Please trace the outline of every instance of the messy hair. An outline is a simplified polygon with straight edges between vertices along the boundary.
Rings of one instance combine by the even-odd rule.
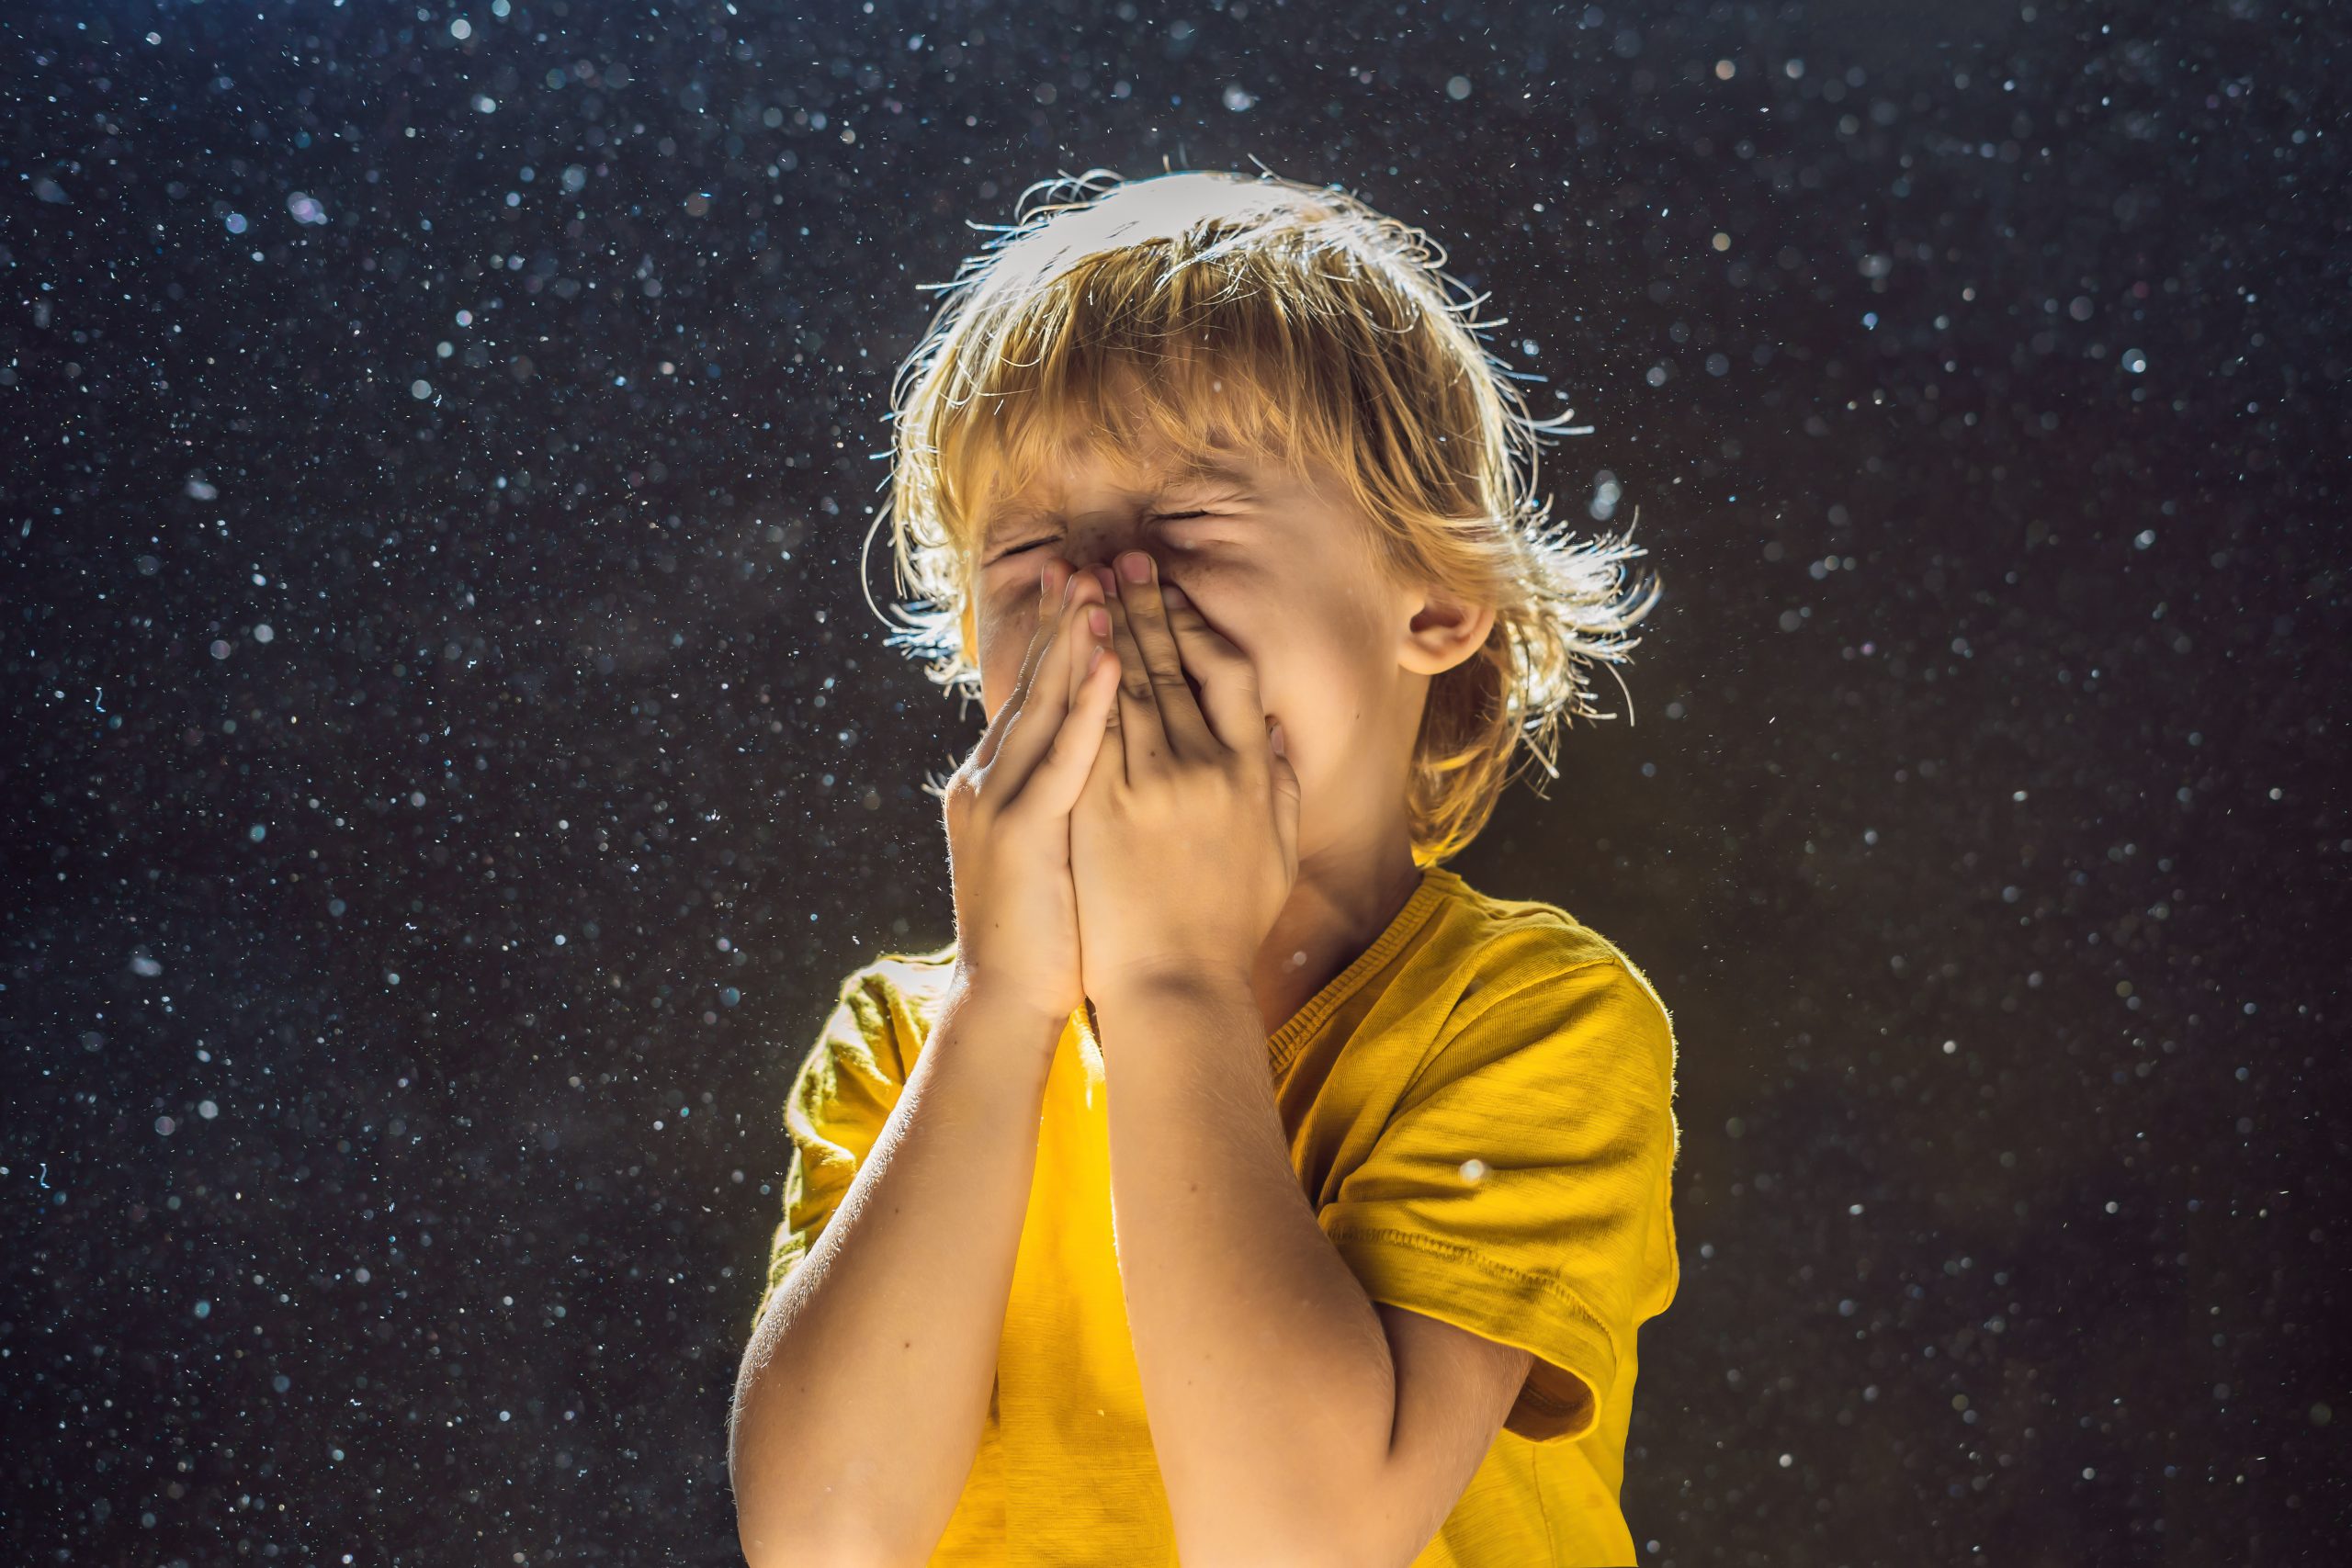
[[[1573,409],[1545,422],[1529,416],[1511,370],[1487,352],[1472,312],[1486,295],[1452,302],[1442,246],[1340,190],[1218,171],[1181,171],[1129,182],[1101,169],[1031,186],[1016,218],[958,269],[928,333],[901,367],[893,389],[890,495],[875,525],[891,525],[899,585],[922,596],[901,604],[887,644],[914,650],[934,682],[969,697],[979,694],[974,598],[982,522],[994,497],[1076,450],[1133,476],[1143,452],[1260,454],[1303,474],[1309,461],[1326,462],[1373,528],[1374,558],[1395,581],[1426,581],[1456,601],[1496,607],[1494,627],[1476,654],[1431,680],[1407,786],[1413,856],[1422,867],[1443,862],[1471,842],[1491,817],[1521,742],[1555,779],[1555,731],[1571,716],[1600,719],[1585,678],[1596,659],[1619,663],[1640,640],[1627,634],[1656,603],[1658,585],[1621,592],[1633,534],[1573,542],[1534,494],[1537,435],[1559,433]],[[1134,395],[1103,397],[1114,379]]]

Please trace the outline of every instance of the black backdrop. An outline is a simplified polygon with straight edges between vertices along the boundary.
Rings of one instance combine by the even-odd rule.
[[[1680,1299],[1645,1331],[1624,1507],[1657,1564],[2315,1562],[2346,1524],[2341,1154],[2345,794],[2343,33],[2339,17],[2259,6],[1125,5],[374,4],[206,3],[9,8],[0,350],[9,904],[5,955],[8,1557],[27,1563],[735,1562],[723,1421],[786,1160],[779,1099],[842,973],[878,952],[948,939],[944,845],[922,777],[951,766],[978,728],[880,639],[888,551],[860,552],[879,496],[888,381],[956,263],[1039,177],[1216,166],[1341,183],[1446,243],[1540,412],[1579,412],[1542,471],[1565,516],[1630,518],[1668,590],[1629,671],[1634,716],[1575,731],[1545,798],[1521,784],[1457,869],[1489,892],[1557,901],[1623,943],[1665,990],[1681,1037]]]

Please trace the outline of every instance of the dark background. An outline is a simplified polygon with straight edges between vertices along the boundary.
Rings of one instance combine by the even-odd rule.
[[[1667,592],[1626,674],[1634,716],[1572,731],[1544,798],[1521,784],[1457,869],[1485,891],[1558,902],[1627,947],[1675,1009],[1681,1052],[1680,1298],[1645,1329],[1623,1505],[1646,1563],[1677,1564],[2334,1562],[2346,1527],[2345,921],[2346,40],[2342,15],[2265,6],[1160,6],[241,3],[8,8],[0,182],[0,534],[6,557],[6,1557],[31,1564],[734,1562],[723,1423],[787,1162],[780,1097],[848,968],[953,936],[937,803],[922,792],[979,728],[880,637],[887,392],[947,278],[1034,180],[1094,168],[1229,167],[1342,185],[1440,239],[1541,414],[1578,411],[1541,471],[1564,516],[1638,525]]]

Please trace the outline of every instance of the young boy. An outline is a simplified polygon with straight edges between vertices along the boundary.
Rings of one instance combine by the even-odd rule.
[[[944,792],[958,940],[935,953],[887,953],[852,975],[790,1090],[786,1199],[730,1423],[741,1540],[750,1563],[1266,1564],[1494,1568],[1636,1562],[1619,1498],[1641,1325],[1674,1298],[1675,1042],[1667,1009],[1627,955],[1556,905],[1488,897],[1441,865],[1487,823],[1522,739],[1540,758],[1562,717],[1589,716],[1587,660],[1623,659],[1654,598],[1617,592],[1630,543],[1571,545],[1541,525],[1524,407],[1443,290],[1442,253],[1339,191],[1191,171],[1079,191],[992,241],[901,376],[892,513],[899,565],[929,599],[894,640],[934,653],[933,679],[981,693],[989,728]]]

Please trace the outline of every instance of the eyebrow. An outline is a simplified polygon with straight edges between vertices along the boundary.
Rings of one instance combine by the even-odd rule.
[[[1145,491],[1163,491],[1191,486],[1225,487],[1237,492],[1227,499],[1255,500],[1258,486],[1257,474],[1238,461],[1202,458],[1181,468],[1160,470],[1145,479]],[[982,534],[983,543],[992,542],[1018,525],[1034,524],[1060,516],[1058,510],[1015,499],[991,508]]]

